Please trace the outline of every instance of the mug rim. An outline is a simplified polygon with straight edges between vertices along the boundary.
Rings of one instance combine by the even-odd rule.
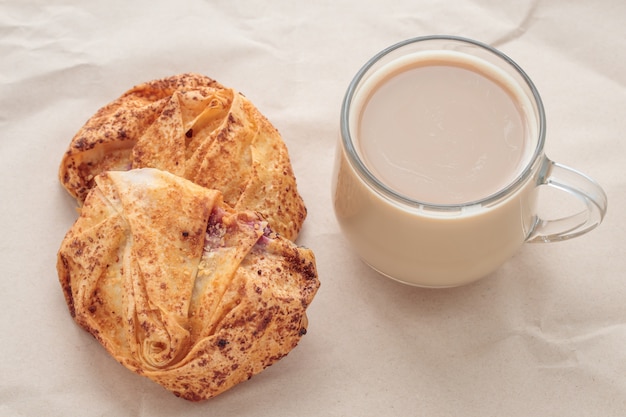
[[[410,207],[446,212],[457,211],[473,206],[488,206],[502,199],[526,182],[533,171],[533,167],[542,155],[545,141],[546,122],[543,104],[538,91],[531,79],[519,65],[504,53],[485,43],[468,38],[451,35],[431,35],[410,38],[394,44],[378,52],[363,65],[352,79],[345,93],[341,108],[340,127],[342,143],[348,158],[360,177],[380,194]],[[354,143],[350,129],[350,114],[352,101],[356,90],[364,77],[373,66],[387,55],[399,49],[412,44],[435,40],[442,40],[474,45],[500,58],[517,72],[530,90],[537,108],[538,120],[537,144],[531,157],[517,176],[506,186],[494,193],[479,199],[462,203],[448,204],[439,204],[413,199],[399,193],[386,185],[375,176],[367,167],[358,155]]]

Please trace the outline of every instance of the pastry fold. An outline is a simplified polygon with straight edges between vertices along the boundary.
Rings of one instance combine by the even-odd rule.
[[[306,208],[299,193],[287,149],[279,133],[248,99],[238,92],[223,86],[211,78],[197,74],[182,74],[137,85],[96,112],[74,136],[60,164],[59,179],[68,192],[82,204],[99,173],[107,171],[149,167],[160,169],[188,179],[198,184],[221,192],[226,203],[237,210],[251,210],[260,213],[269,223],[274,231],[291,240],[295,240],[306,217]]]
[[[57,270],[69,309],[76,322],[95,337],[114,358],[128,368],[155,381],[178,396],[194,401],[210,398],[253,376],[291,351],[307,331],[306,309],[320,286],[313,253],[274,233],[265,219],[255,212],[236,210],[225,204],[221,191],[208,189],[168,172],[152,168],[124,171],[108,171],[97,175],[80,211],[80,215],[63,240],[58,255]]]

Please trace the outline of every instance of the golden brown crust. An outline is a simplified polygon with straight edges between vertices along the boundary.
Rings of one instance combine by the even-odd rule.
[[[221,194],[164,171],[148,168],[99,174],[94,180],[95,185],[86,198],[79,217],[64,239],[58,254],[57,268],[68,306],[76,322],[88,331],[124,366],[157,382],[177,395],[195,401],[210,398],[253,376],[288,353],[306,332],[307,321],[305,312],[319,286],[313,253],[275,234],[255,212],[236,211],[223,203]]]
[[[306,208],[298,192],[287,149],[279,133],[247,98],[207,77],[196,74],[182,74],[138,85],[111,103],[99,110],[75,135],[61,163],[59,177],[65,189],[81,203],[94,184],[93,180],[100,172],[147,167],[158,168],[189,179],[200,185],[221,191],[226,203],[239,210],[251,210],[259,212],[267,220],[276,232],[291,240],[296,238],[306,216]]]

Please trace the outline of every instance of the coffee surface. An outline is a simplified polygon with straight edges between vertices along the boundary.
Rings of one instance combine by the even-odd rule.
[[[433,204],[461,204],[486,198],[504,188],[520,174],[528,154],[527,125],[520,101],[504,77],[495,76],[492,70],[471,64],[440,60],[425,59],[391,66],[366,94],[363,110],[357,125],[357,149],[367,168],[388,187],[402,195],[418,201]]]

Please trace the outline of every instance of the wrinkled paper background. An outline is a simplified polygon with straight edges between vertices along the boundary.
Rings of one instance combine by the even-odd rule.
[[[626,3],[620,0],[499,2],[486,0],[287,1],[91,1],[0,1],[0,172],[1,184],[0,377],[0,416],[412,416],[626,416],[626,174],[626,117]],[[322,286],[309,311],[310,331],[292,353],[263,373],[212,400],[201,403],[185,402],[118,364],[70,318],[55,272],[56,253],[61,239],[75,219],[74,203],[56,180],[58,164],[72,136],[96,110],[139,82],[188,71],[201,72],[245,93],[280,130],[288,146],[301,191],[310,211],[299,243],[315,250]],[[588,235],[559,244],[528,244],[496,273],[472,285],[449,290],[427,290],[404,286],[379,276],[361,263],[341,236],[332,211],[329,189],[342,96],[352,76],[367,59],[384,47],[409,37],[446,33],[474,38],[498,47],[526,70],[540,90],[548,115],[548,156],[587,173],[604,186],[610,201],[605,223]]]

